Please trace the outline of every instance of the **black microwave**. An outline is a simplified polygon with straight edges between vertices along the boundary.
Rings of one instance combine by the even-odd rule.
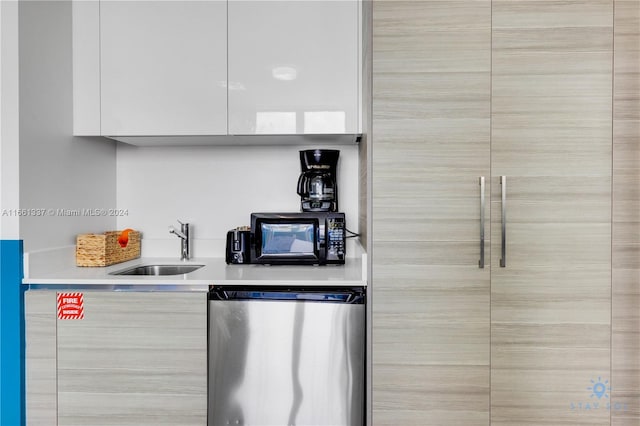
[[[345,214],[338,212],[303,212],[301,213],[251,213],[250,242],[250,263],[263,264],[297,264],[314,265],[345,264],[346,236]]]

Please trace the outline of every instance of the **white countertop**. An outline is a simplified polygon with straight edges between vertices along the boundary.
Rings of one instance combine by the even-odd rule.
[[[132,286],[175,285],[196,286],[223,285],[243,285],[326,286],[366,286],[366,254],[360,252],[360,256],[347,258],[345,265],[310,266],[302,265],[289,266],[281,265],[226,265],[224,258],[195,258],[182,262],[174,257],[158,257],[140,258],[106,267],[75,267],[75,254],[73,246],[43,252],[25,253],[23,284],[72,285],[116,285]],[[149,264],[196,264],[205,266],[188,274],[165,276],[144,276],[110,275],[110,273],[135,266]]]

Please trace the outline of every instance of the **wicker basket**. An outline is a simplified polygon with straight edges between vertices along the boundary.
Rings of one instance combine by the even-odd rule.
[[[76,253],[76,266],[106,266],[134,259],[140,257],[140,233],[136,231],[130,231],[128,235],[129,240],[126,247],[121,247],[118,242],[118,238],[121,233],[120,231],[109,231],[102,234],[80,234],[77,236]]]

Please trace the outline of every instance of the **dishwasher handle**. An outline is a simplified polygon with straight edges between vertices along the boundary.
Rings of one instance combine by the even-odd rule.
[[[339,303],[350,304],[364,304],[365,298],[365,289],[360,287],[334,288],[297,287],[275,286],[261,287],[241,286],[211,286],[209,293],[209,300],[236,301],[280,301],[303,302]]]

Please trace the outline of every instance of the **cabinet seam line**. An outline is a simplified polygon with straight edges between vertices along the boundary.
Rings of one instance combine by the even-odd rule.
[[[230,116],[229,111],[229,92],[230,94],[229,85],[229,0],[227,0],[226,3],[226,113],[225,111],[226,117],[226,132],[228,136],[230,134],[229,117]]]
[[[493,130],[493,86],[493,1],[490,0],[490,44],[489,53],[490,57],[489,70],[489,157],[489,198],[491,201],[493,169],[492,154]],[[489,336],[489,413],[489,426],[492,422],[492,358],[493,338],[492,315],[492,272],[493,268],[491,244],[489,246]],[[489,240],[491,241],[491,232],[492,203],[489,201]]]
[[[102,47],[102,43],[101,36],[102,35],[101,28],[101,1],[98,1],[98,66],[98,73],[100,85],[99,86],[99,131],[101,136],[103,134],[102,127],[102,62],[101,64],[102,55],[101,51]]]
[[[615,197],[614,190],[614,181],[615,177],[614,168],[614,157],[615,153],[614,146],[614,132],[615,116],[614,112],[615,104],[615,30],[615,24],[616,0],[612,0],[612,17],[611,62],[611,160],[611,174],[610,189],[611,193],[610,204],[610,267],[610,319],[609,366],[609,379],[611,384],[614,385],[613,389],[615,390],[615,384],[613,384],[613,349],[613,317],[614,299],[613,264],[614,212],[614,201]],[[609,409],[609,425],[613,425],[613,411]],[[613,393],[610,398],[613,400]]]

